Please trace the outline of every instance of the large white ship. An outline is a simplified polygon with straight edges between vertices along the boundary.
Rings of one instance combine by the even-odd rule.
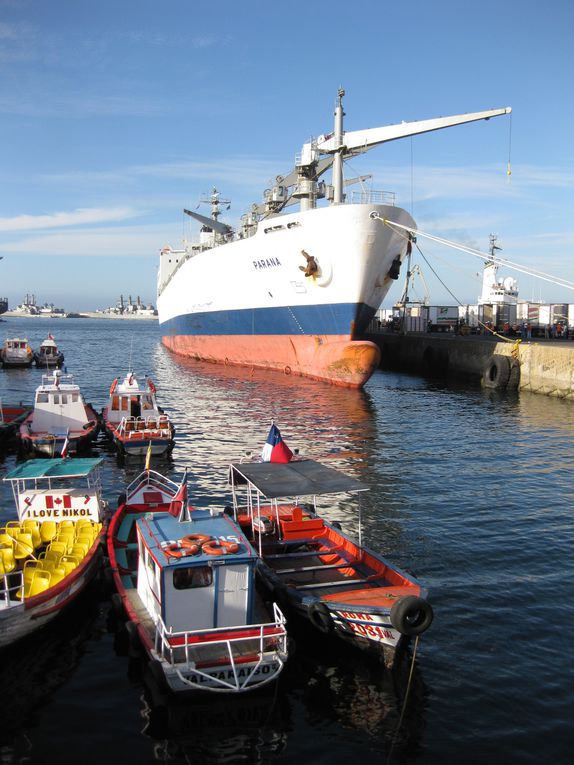
[[[409,235],[386,222],[417,228],[408,212],[394,205],[394,195],[384,192],[354,192],[348,200],[344,191],[352,181],[343,181],[343,162],[387,141],[510,113],[510,108],[505,108],[356,131],[343,131],[343,90],[338,91],[333,132],[304,144],[291,173],[276,178],[276,184],[264,193],[264,202],[243,216],[238,231],[219,220],[222,202],[215,188],[211,197],[212,217],[185,211],[202,224],[199,241],[179,251],[166,246],[160,253],[157,307],[163,342],[172,351],[190,357],[228,364],[272,369],[351,387],[362,387],[379,364],[379,350],[374,343],[359,339],[391,286],[411,245]],[[329,185],[320,178],[330,168],[333,176]],[[294,203],[300,204],[297,212],[286,211]]]

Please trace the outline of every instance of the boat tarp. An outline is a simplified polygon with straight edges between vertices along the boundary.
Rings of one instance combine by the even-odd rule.
[[[312,460],[298,460],[287,463],[256,462],[234,463],[230,466],[230,477],[236,485],[249,481],[265,498],[272,499],[282,497],[307,496],[346,492],[356,492],[368,490],[369,486],[360,481],[337,470]]]
[[[92,471],[104,461],[103,458],[64,458],[60,459],[37,459],[29,460],[19,465],[5,476],[4,481],[29,480],[44,478],[75,478],[88,476]]]

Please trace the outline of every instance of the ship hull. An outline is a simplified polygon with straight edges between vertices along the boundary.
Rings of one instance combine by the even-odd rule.
[[[408,213],[400,208],[374,204],[333,206],[273,217],[260,223],[256,235],[185,256],[172,275],[160,267],[158,312],[164,345],[177,354],[212,362],[276,370],[288,375],[299,375],[352,388],[361,388],[378,366],[380,358],[377,346],[360,338],[393,283],[392,263],[405,257],[407,245],[405,236],[383,223],[381,217],[413,227],[414,222]],[[317,267],[315,273],[306,277],[307,256],[313,257]]]

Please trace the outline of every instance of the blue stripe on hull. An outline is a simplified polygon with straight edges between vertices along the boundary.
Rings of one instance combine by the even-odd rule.
[[[175,335],[314,335],[346,335],[350,337],[363,332],[374,315],[376,310],[364,304],[345,303],[339,304],[300,306],[287,306],[268,308],[256,308],[224,311],[202,312],[183,315],[161,322],[161,327],[164,334]]]

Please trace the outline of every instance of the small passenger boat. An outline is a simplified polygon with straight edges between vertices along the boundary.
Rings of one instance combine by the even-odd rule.
[[[379,554],[362,544],[359,518],[359,541],[345,534],[336,523],[330,523],[318,514],[317,497],[346,492],[358,493],[369,489],[361,481],[312,460],[295,458],[285,463],[261,462],[233,463],[230,467],[234,517],[261,555],[260,568],[269,593],[283,607],[307,619],[319,631],[339,637],[359,647],[382,653],[386,666],[394,665],[398,648],[406,637],[422,634],[431,625],[433,613],[425,591],[415,578],[394,566]]]
[[[6,444],[13,436],[17,428],[25,418],[29,415],[32,410],[32,406],[24,406],[21,402],[15,405],[3,404],[0,400],[0,446]]]
[[[102,409],[102,419],[105,431],[115,444],[119,454],[126,456],[143,456],[148,455],[151,443],[151,456],[157,456],[169,454],[173,450],[175,429],[168,416],[158,404],[156,397],[156,387],[150,378],[142,389],[133,373],[129,372],[121,383],[116,378],[110,388],[108,405]]]
[[[85,403],[79,388],[71,374],[64,374],[56,368],[53,373],[42,376],[42,384],[36,388],[33,410],[19,427],[18,434],[22,451],[28,454],[36,454],[50,457],[70,455],[89,450],[90,446],[98,431],[98,420],[96,412],[91,405]]]
[[[36,366],[42,368],[50,368],[61,367],[64,361],[64,354],[59,349],[52,334],[49,334],[45,340],[41,344],[38,350],[34,354],[34,361]]]
[[[100,470],[102,459],[87,458],[79,460],[64,459],[27,461],[8,473],[3,480],[11,483],[18,517],[0,527],[0,648],[9,645],[38,629],[53,619],[69,604],[76,599],[96,574],[104,531],[103,526],[106,516],[106,504],[102,498]]]
[[[34,357],[33,352],[26,338],[7,338],[0,350],[0,359],[4,367],[28,367],[32,364]]]
[[[131,640],[141,642],[150,658],[149,669],[155,681],[167,691],[201,691],[241,693],[266,685],[279,676],[287,656],[285,618],[275,603],[269,609],[255,589],[257,554],[229,515],[213,510],[188,508],[186,477],[180,487],[156,471],[145,469],[128,487],[110,524],[108,535],[108,553],[114,580],[128,621],[126,627]]]

